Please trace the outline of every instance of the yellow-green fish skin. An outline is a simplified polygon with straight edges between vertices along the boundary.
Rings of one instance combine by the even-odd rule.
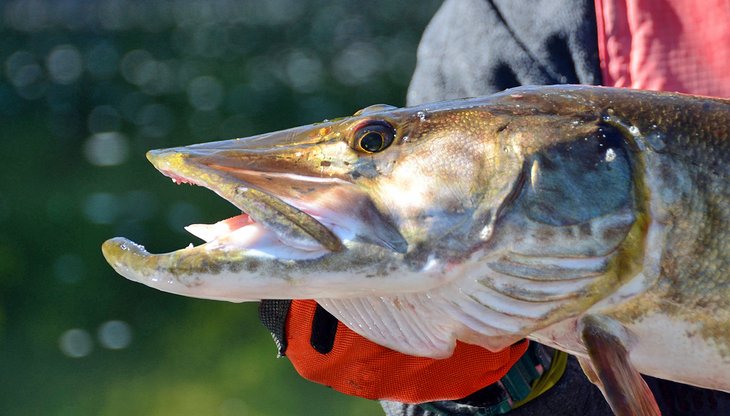
[[[581,86],[520,87],[487,97],[430,104],[409,108],[373,106],[349,117],[253,137],[157,151],[149,156],[158,169],[175,180],[206,186],[247,213],[255,224],[222,232],[217,227],[198,227],[209,241],[201,246],[155,256],[126,240],[114,239],[104,244],[104,256],[121,275],[163,290],[195,297],[240,301],[273,298],[314,298],[349,327],[376,342],[413,355],[448,357],[457,339],[497,350],[525,336],[567,351],[600,368],[600,346],[623,351],[625,364],[647,374],[730,392],[730,272],[728,256],[730,233],[730,100],[676,94]],[[361,142],[365,126],[393,143]],[[628,379],[626,389],[637,392],[643,389]],[[590,355],[583,342],[594,342]]]

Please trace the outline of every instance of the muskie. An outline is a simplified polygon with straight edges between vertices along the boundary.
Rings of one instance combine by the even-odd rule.
[[[349,117],[258,136],[148,152],[154,166],[173,181],[208,187],[243,212],[213,225],[191,225],[186,229],[207,243],[166,254],[150,254],[140,245],[118,237],[103,243],[106,260],[124,277],[164,291],[194,297],[238,302],[272,298],[314,299],[353,330],[375,342],[408,354],[429,357],[449,357],[457,339],[497,351],[525,337],[577,355],[588,377],[601,388],[616,415],[658,415],[657,405],[639,373],[730,392],[730,100],[597,87],[558,86],[517,88],[488,97],[402,108],[380,105],[368,107]]]

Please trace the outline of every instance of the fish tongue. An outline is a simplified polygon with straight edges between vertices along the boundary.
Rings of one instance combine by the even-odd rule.
[[[309,251],[317,251],[324,248],[330,251],[339,251],[343,249],[342,242],[334,233],[310,215],[288,204],[274,196],[253,188],[239,187],[236,191],[235,205],[249,214],[256,223],[260,223],[267,229],[275,233],[284,244],[294,248]]]
[[[185,227],[186,231],[203,240],[207,243],[216,239],[223,235],[227,235],[236,230],[253,223],[250,217],[246,213],[241,214],[218,222],[214,224],[193,224]]]

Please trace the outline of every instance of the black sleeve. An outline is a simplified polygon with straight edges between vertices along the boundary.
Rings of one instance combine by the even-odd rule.
[[[290,308],[291,300],[262,300],[259,304],[258,312],[259,318],[264,326],[270,331],[277,348],[279,357],[286,355],[287,342],[285,330],[286,326],[286,318]]]
[[[486,95],[520,85],[574,84],[601,84],[601,76],[598,54],[594,0],[541,0],[525,1],[503,0],[446,0],[425,30],[418,50],[417,65],[408,92],[408,105],[451,99]]]

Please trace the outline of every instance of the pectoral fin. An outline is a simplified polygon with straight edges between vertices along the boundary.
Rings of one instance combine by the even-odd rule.
[[[411,355],[435,358],[445,358],[450,356],[455,346],[455,335],[442,311],[425,301],[418,295],[407,295],[396,297],[369,297],[346,299],[316,299],[318,303],[349,328],[372,341],[389,348]],[[417,309],[421,313],[414,313]]]
[[[638,371],[633,366],[630,360],[627,346],[629,337],[625,328],[618,323],[604,316],[594,315],[589,315],[582,318],[580,323],[582,327],[581,335],[591,360],[581,359],[581,365],[589,379],[600,388],[613,411],[618,416],[660,416],[661,414],[652,393]]]

